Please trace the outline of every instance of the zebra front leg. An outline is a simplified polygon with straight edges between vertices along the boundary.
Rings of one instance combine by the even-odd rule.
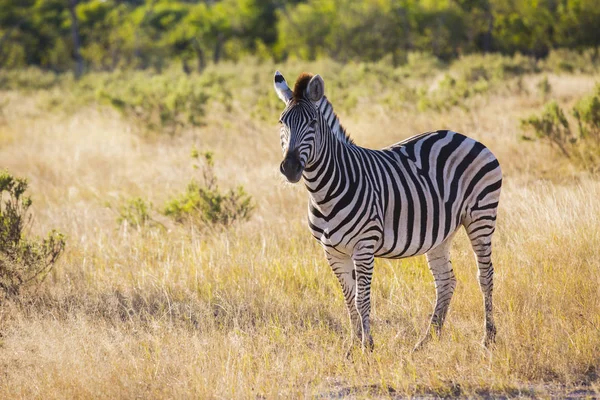
[[[434,277],[436,292],[436,302],[434,310],[429,326],[425,335],[421,341],[415,346],[414,350],[418,350],[433,337],[434,332],[439,336],[446,317],[450,302],[456,286],[456,279],[452,267],[449,250],[452,237],[451,237],[437,247],[431,250],[426,254],[428,265]]]
[[[349,348],[346,355],[349,356],[354,345],[357,341],[362,343],[362,323],[356,305],[356,273],[353,260],[349,257],[335,257],[327,253],[326,254],[329,263],[341,286],[345,301],[348,310],[351,327],[350,342]]]
[[[357,247],[353,256],[357,282],[356,308],[360,317],[360,325],[362,333],[361,340],[363,350],[366,348],[372,351],[374,347],[373,339],[370,333],[371,289],[371,285],[374,263],[374,245],[362,245]]]

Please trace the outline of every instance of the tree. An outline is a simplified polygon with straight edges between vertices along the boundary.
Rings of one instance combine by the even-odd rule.
[[[80,40],[77,14],[75,9],[79,1],[80,0],[68,0],[68,4],[69,12],[71,20],[71,32],[73,43],[73,57],[75,61],[75,75],[76,79],[80,78],[83,72],[83,59],[80,52],[81,42]]]

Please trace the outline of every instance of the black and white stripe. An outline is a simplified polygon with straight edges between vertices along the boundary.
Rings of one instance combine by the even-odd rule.
[[[327,98],[323,96],[324,84],[321,76],[301,75],[292,93],[280,73],[275,74],[275,89],[287,106],[281,116],[282,147],[285,157],[280,170],[292,183],[302,178],[309,193],[308,221],[313,236],[322,243],[328,260],[341,285],[349,311],[354,334],[365,347],[372,347],[369,321],[370,307],[370,288],[375,257],[401,258],[425,254],[435,280],[436,304],[429,328],[420,345],[441,330],[456,283],[449,254],[451,239],[461,226],[465,227],[477,259],[480,285],[483,293],[485,310],[486,345],[493,341],[496,333],[492,312],[493,268],[491,257],[491,239],[494,231],[502,178],[499,162],[484,145],[459,133],[443,130],[421,134],[381,150],[366,149],[354,144],[345,133]]]

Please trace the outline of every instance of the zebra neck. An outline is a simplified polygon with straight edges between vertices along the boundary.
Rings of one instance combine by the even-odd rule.
[[[318,106],[319,111],[334,138],[343,143],[351,144],[353,143],[351,139],[347,134],[345,130],[341,125],[338,118],[333,109],[333,107],[326,97],[324,96],[321,100]]]
[[[320,117],[319,126],[320,124],[320,134],[316,136],[315,145],[315,149],[313,155],[309,160],[306,170],[305,178],[314,178],[312,179],[307,179],[307,184],[317,178],[314,174],[326,164],[329,164],[333,158],[338,158],[347,151],[349,147],[354,147],[355,145],[341,125],[337,116],[335,113],[331,104],[324,96],[317,106]],[[337,162],[333,162],[334,167],[340,164]]]
[[[336,201],[332,194],[339,192],[341,184],[352,186],[355,177],[349,172],[356,153],[360,152],[360,148],[356,146],[346,133],[335,114],[331,105],[324,97],[318,107],[322,118],[320,123],[321,131],[318,137],[316,155],[310,164],[306,168],[303,175],[305,185],[309,193],[312,206],[327,215],[335,205]]]

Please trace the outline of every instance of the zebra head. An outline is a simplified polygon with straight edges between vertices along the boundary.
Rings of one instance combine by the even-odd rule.
[[[324,81],[319,75],[313,75],[306,73],[300,75],[292,91],[281,73],[277,71],[274,77],[274,85],[277,96],[287,105],[280,117],[280,135],[282,150],[284,157],[279,169],[289,182],[294,183],[299,181],[306,166],[314,156],[316,135],[319,129],[318,124],[318,109],[317,105],[323,97],[324,91]]]

